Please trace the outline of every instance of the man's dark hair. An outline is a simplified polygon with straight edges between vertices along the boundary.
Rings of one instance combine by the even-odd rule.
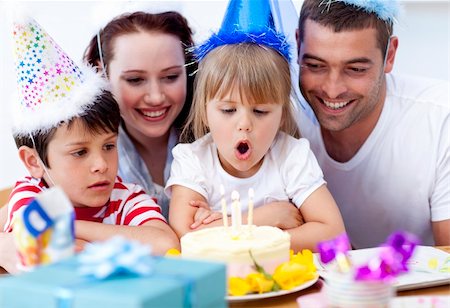
[[[385,57],[388,44],[390,38],[393,33],[393,22],[380,19],[376,14],[367,12],[355,6],[346,4],[340,1],[306,0],[303,3],[300,13],[299,24],[299,38],[302,43],[304,36],[304,25],[306,20],[309,19],[319,24],[330,28],[337,32],[360,29],[373,28],[377,30],[377,42],[382,54],[383,58]]]

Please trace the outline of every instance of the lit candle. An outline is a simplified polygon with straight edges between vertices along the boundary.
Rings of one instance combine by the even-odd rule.
[[[223,225],[226,229],[228,226],[228,222],[227,207],[226,202],[224,196],[225,192],[224,187],[221,183],[220,187],[221,199],[221,204],[223,223]]]
[[[254,195],[254,191],[251,187],[248,191],[248,197],[249,199],[248,204],[248,208],[247,223],[250,227],[253,223],[253,211],[254,205],[253,201]]]
[[[239,222],[240,211],[239,200],[239,193],[236,191],[232,191],[231,197],[232,201],[232,215],[231,219],[232,227],[232,234],[233,238],[238,236],[240,227]]]

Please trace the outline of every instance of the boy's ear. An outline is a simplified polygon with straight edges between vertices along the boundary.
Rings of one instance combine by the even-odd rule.
[[[28,171],[31,176],[35,178],[42,178],[44,174],[44,169],[42,165],[41,164],[40,159],[35,149],[30,148],[26,146],[21,146],[18,150],[19,157]]]
[[[98,73],[102,74],[102,75],[106,76],[106,68],[105,68],[100,60],[97,60],[96,63],[96,65]]]

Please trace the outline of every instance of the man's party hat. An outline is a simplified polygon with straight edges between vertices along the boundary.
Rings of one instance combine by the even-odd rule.
[[[400,6],[398,0],[322,0],[319,4],[329,7],[332,3],[337,2],[342,2],[346,4],[354,7],[364,11],[369,14],[374,14],[380,19],[386,22],[392,23],[395,21],[400,10]]]
[[[14,19],[13,25],[14,63],[17,74],[18,93],[19,99],[14,106],[13,135],[18,136],[24,136],[41,131],[45,132],[59,124],[83,113],[107,87],[107,82],[91,68],[86,66],[77,66],[69,57],[34,19],[22,16]]]
[[[217,47],[230,44],[249,43],[253,43],[275,49],[289,61],[290,59],[290,46],[284,34],[279,32],[275,28],[272,7],[277,4],[276,0],[230,0],[220,30],[212,35],[208,40],[197,48],[196,53],[197,59],[200,60],[206,56],[209,52]]]

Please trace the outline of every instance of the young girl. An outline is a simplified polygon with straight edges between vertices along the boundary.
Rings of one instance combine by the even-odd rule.
[[[326,186],[320,169],[306,139],[297,139],[298,133],[292,114],[290,101],[291,87],[289,63],[279,50],[260,44],[245,41],[221,46],[210,50],[199,64],[199,70],[196,77],[193,106],[187,125],[198,140],[190,144],[179,144],[173,150],[174,159],[166,190],[171,197],[169,216],[171,225],[179,236],[196,229],[224,224],[220,214],[222,196],[220,186],[225,187],[225,197],[230,205],[230,196],[233,189],[239,192],[243,212],[247,211],[248,199],[247,192],[251,187],[254,191],[254,225],[278,225],[278,220],[288,219],[292,214],[289,210],[298,213],[293,217],[303,216],[304,224],[288,222],[287,230],[291,235],[291,247],[296,251],[306,248],[315,250],[317,242],[336,236],[344,231],[342,219],[336,204]],[[246,215],[242,223],[246,223]]]

